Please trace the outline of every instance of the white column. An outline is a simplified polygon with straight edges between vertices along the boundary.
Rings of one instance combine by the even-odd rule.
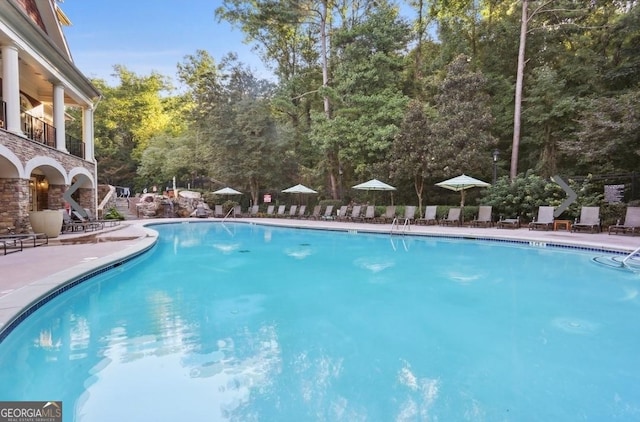
[[[3,99],[6,105],[6,117],[5,128],[9,131],[21,135],[23,134],[21,126],[20,111],[20,94],[19,73],[18,50],[15,45],[4,45],[1,47],[2,59],[2,85]]]
[[[59,151],[68,152],[66,145],[66,135],[64,115],[65,108],[64,103],[64,89],[62,85],[58,83],[53,83],[53,124],[56,129],[56,147]]]
[[[94,152],[94,134],[93,109],[89,107],[83,107],[83,140],[85,148],[85,160],[90,161],[95,161]]]

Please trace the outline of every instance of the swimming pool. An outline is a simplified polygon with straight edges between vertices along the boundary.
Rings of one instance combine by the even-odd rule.
[[[537,248],[497,242],[291,229],[244,224],[195,223],[153,226],[160,233],[159,242],[150,252],[87,281],[46,303],[9,334],[0,345],[0,400],[63,400],[65,421],[262,420],[271,421],[508,420],[512,421],[637,420],[640,416],[640,370],[638,329],[640,318],[639,277],[635,274],[602,267],[590,262],[594,253],[554,248]]]

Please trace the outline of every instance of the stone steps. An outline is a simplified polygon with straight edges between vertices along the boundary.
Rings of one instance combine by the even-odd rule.
[[[133,220],[138,219],[137,215],[134,214],[130,211],[127,198],[117,198],[116,201],[116,207],[117,211],[125,217],[125,220]],[[133,198],[129,198],[129,201],[135,200]]]

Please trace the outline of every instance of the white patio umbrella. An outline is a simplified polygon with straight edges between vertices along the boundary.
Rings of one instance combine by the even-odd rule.
[[[460,206],[463,207],[464,205],[465,193],[466,189],[477,187],[488,187],[491,185],[489,183],[482,181],[464,174],[435,184],[449,190],[457,191],[461,191],[461,202]]]
[[[352,187],[354,189],[372,191],[394,191],[397,189],[392,186],[378,180],[374,178],[366,182],[356,185]],[[375,195],[373,201],[375,204]]]
[[[225,195],[241,195],[242,193],[236,190],[229,187],[224,187],[226,188],[223,188],[213,192],[214,194]]]
[[[316,191],[305,186],[301,184],[299,184],[281,191],[284,193],[295,193],[299,194],[299,201],[298,201],[300,204],[300,196],[303,194],[314,194],[318,193]]]
[[[305,186],[301,184],[299,184],[281,191],[284,193],[290,193],[309,194],[313,194],[317,193],[316,191]]]

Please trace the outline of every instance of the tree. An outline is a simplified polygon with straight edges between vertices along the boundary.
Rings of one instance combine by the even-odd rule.
[[[187,142],[199,148],[198,156],[191,156],[191,160],[200,163],[191,165],[192,169],[205,172],[208,176],[249,190],[253,203],[258,203],[260,189],[282,176],[281,171],[287,168],[289,162],[287,148],[290,137],[276,122],[271,112],[272,85],[266,81],[256,78],[249,69],[232,55],[225,57],[217,67],[209,55],[200,51],[197,56],[189,56],[180,67],[180,74],[183,80],[190,88],[189,95],[193,98],[194,104],[191,137]]]
[[[558,173],[559,165],[559,150],[558,145],[561,140],[570,138],[574,128],[576,105],[575,97],[566,93],[565,83],[554,70],[545,66],[533,68],[527,103],[527,112],[524,120],[528,125],[529,129],[527,138],[529,144],[534,147],[529,149],[535,151],[537,164],[536,171],[543,177],[550,177]]]
[[[441,159],[436,137],[433,132],[433,122],[437,116],[436,110],[427,107],[419,101],[412,100],[408,105],[400,130],[394,138],[389,159],[392,177],[397,179],[404,178],[411,179],[418,199],[418,209],[422,210],[425,179],[432,175],[432,172],[438,168]]]
[[[435,98],[435,105],[439,117],[433,128],[439,151],[443,159],[438,161],[440,165],[439,173],[445,177],[467,172],[484,174],[488,173],[489,164],[487,159],[489,152],[495,145],[495,140],[491,132],[491,128],[493,121],[489,104],[489,97],[486,91],[486,78],[479,72],[474,72],[471,68],[469,57],[461,54],[447,66],[447,73],[444,79],[440,84],[438,93]]]
[[[370,177],[374,171],[374,166],[385,161],[395,134],[401,121],[408,98],[402,92],[403,83],[397,76],[403,69],[403,57],[401,53],[406,44],[409,32],[407,24],[398,15],[397,10],[386,3],[378,3],[362,21],[357,22],[351,27],[338,30],[333,34],[334,56],[337,60],[333,74],[334,83],[330,90],[333,106],[331,120],[316,113],[312,128],[312,139],[317,147],[325,151],[337,151],[344,171],[347,163],[358,177]]]
[[[577,168],[584,174],[591,168],[597,168],[602,173],[609,173],[632,172],[637,171],[640,160],[640,111],[638,107],[640,103],[640,89],[635,89],[629,92],[611,97],[596,98],[588,102],[578,120],[579,124],[575,138],[561,143],[560,147],[569,155],[575,158]]]
[[[154,73],[148,76],[138,76],[124,67],[118,65],[114,67],[120,83],[115,87],[111,87],[101,80],[92,81],[104,95],[95,113],[95,132],[96,158],[98,162],[98,177],[100,182],[123,186],[134,186],[136,182],[136,169],[143,151],[147,148],[149,141],[153,136],[176,127],[172,124],[166,101],[162,98],[161,93],[170,89],[169,83],[161,75]]]

